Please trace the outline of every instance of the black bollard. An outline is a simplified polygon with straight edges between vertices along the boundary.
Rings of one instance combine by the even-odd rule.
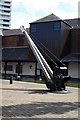
[[[11,75],[10,77],[10,84],[12,84],[12,81],[13,77]]]

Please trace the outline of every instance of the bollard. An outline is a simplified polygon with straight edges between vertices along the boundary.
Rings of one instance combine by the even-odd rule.
[[[10,77],[10,84],[12,84],[12,81],[13,77],[11,75]]]

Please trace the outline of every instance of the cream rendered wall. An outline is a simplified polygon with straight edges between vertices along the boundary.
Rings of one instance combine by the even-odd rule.
[[[70,62],[68,68],[68,75],[71,76],[73,77],[71,78],[80,78],[80,63],[72,62]],[[22,63],[22,75],[35,75],[35,63],[30,62],[28,63],[24,62],[26,63]],[[13,65],[13,70],[11,71],[7,71],[7,74],[16,74],[16,64],[18,63],[12,62],[8,62],[8,65]],[[4,65],[4,63],[2,63],[2,68],[1,73],[4,73],[3,67]],[[37,71],[37,74],[40,74],[40,71]],[[30,70],[30,65],[32,65],[32,67]],[[38,66],[37,66],[38,68],[40,67]]]
[[[22,71],[23,73],[21,74],[26,75],[35,75],[35,63],[30,62],[28,63],[22,63],[23,68]],[[30,70],[30,65],[32,65],[32,68]]]
[[[80,78],[80,73],[79,75],[80,67],[80,63],[72,62],[70,62],[68,68],[68,75],[71,76],[73,77],[71,78]]]
[[[22,75],[35,75],[35,63],[30,62],[28,63],[22,63]],[[16,64],[18,63],[12,62],[8,62],[7,65],[13,65],[13,71],[8,71],[5,73],[10,74],[16,74]],[[2,73],[4,73],[3,66],[2,68]],[[30,65],[32,65],[32,68],[30,70]],[[4,63],[1,65],[4,66]]]

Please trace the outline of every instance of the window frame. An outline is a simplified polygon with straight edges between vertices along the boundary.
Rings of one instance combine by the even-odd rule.
[[[37,29],[36,24],[31,24],[31,33],[35,33],[37,31],[36,27]]]
[[[53,30],[60,30],[61,28],[61,22],[54,22],[53,25]]]
[[[6,71],[13,71],[13,65],[7,65],[6,67]],[[5,71],[5,64],[3,68]]]

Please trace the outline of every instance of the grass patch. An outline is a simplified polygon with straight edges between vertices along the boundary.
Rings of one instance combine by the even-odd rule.
[[[30,82],[42,84],[45,84],[45,81],[41,80],[26,80],[26,82]]]
[[[18,80],[16,81],[28,82],[34,83],[45,84],[45,81],[41,80],[28,79],[24,80]]]
[[[67,81],[69,82],[65,83],[66,86],[73,87],[80,88],[80,82],[74,81]],[[41,84],[45,84],[45,81],[43,80],[37,80],[31,79],[27,79],[25,80],[17,80],[19,81],[26,82],[37,83]]]
[[[76,82],[72,81],[68,81],[66,84],[66,86],[73,87],[80,88],[80,81],[79,83],[75,81]]]

